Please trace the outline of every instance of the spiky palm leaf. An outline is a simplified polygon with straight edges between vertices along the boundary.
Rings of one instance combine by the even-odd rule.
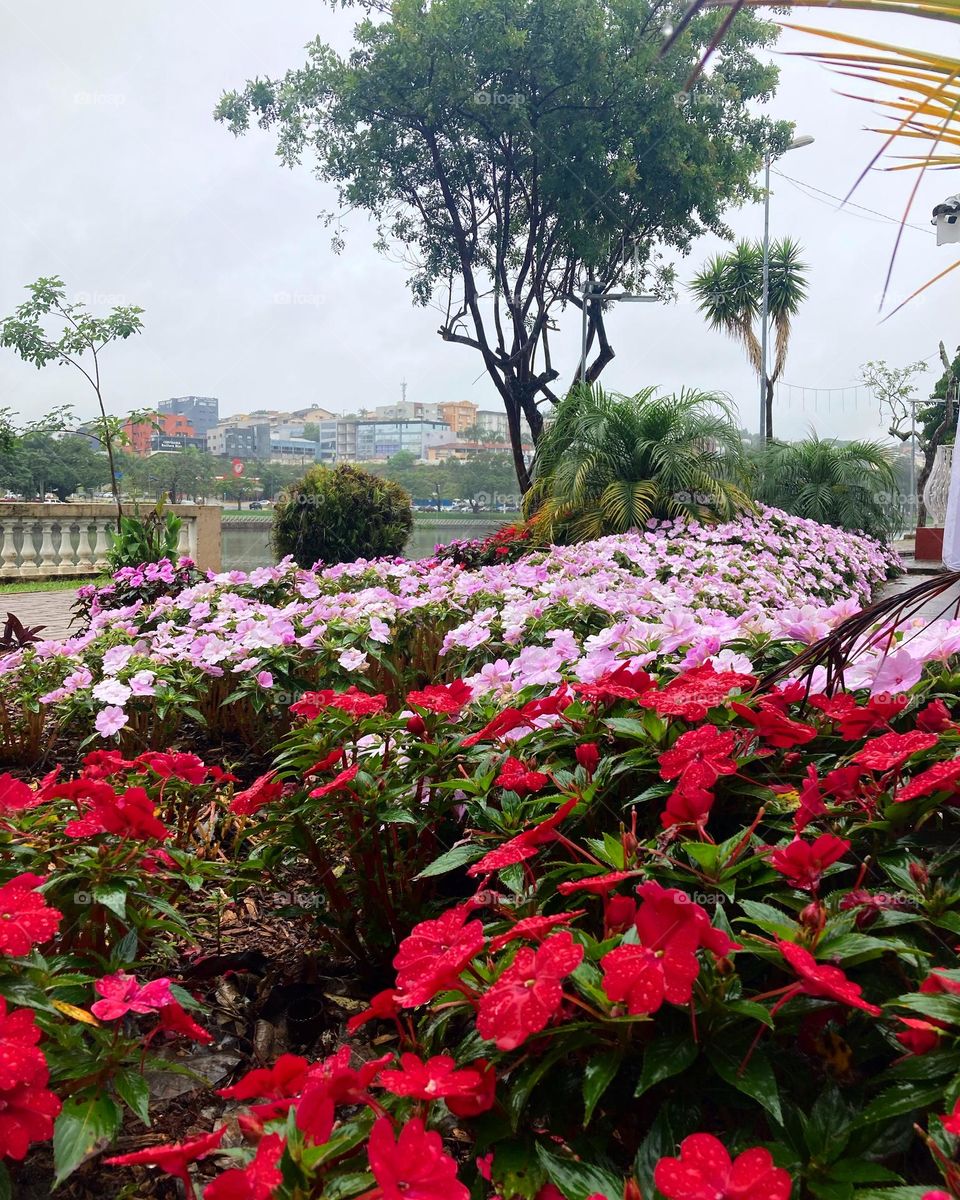
[[[650,387],[630,397],[607,393],[600,389],[576,388],[559,404],[553,424],[542,434],[536,451],[533,485],[524,502],[526,516],[535,517],[547,536],[557,539],[583,540],[642,526],[649,518],[694,515],[701,518],[728,517],[750,503],[738,482],[743,472],[742,441],[730,411],[723,399],[692,390],[661,397]]]
[[[854,442],[843,445],[832,439],[820,439],[815,434],[807,440],[790,444],[772,443],[759,459],[756,493],[760,499],[801,517],[878,537],[888,537],[897,525],[899,516],[898,493],[890,451],[878,443]]]

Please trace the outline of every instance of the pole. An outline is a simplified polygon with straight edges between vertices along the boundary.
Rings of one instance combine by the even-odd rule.
[[[763,242],[761,317],[761,358],[760,381],[760,439],[761,445],[765,442],[767,433],[766,424],[767,360],[769,290],[769,225],[771,156],[768,151],[765,157],[764,233]]]
[[[581,344],[580,384],[585,386],[586,378],[587,338],[588,319],[587,312],[589,301],[588,297],[592,289],[592,281],[587,281],[582,297],[582,319]]]
[[[914,397],[911,401],[911,422],[909,475],[910,481],[910,508],[908,512],[908,518],[912,520],[915,527],[919,508],[916,490],[916,425],[915,421],[917,401]]]

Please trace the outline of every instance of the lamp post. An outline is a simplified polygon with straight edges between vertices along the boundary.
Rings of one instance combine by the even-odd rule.
[[[761,444],[765,439],[766,423],[767,359],[769,303],[769,222],[770,200],[770,173],[773,157],[769,151],[765,154],[764,219],[761,312],[761,359],[760,382],[760,422],[759,427]],[[794,139],[786,148],[784,153],[812,144],[815,139],[809,135],[804,135]]]
[[[588,306],[591,301],[602,302],[612,301],[617,302],[628,302],[649,303],[658,302],[660,297],[652,295],[624,293],[604,293],[600,290],[603,286],[594,280],[587,280],[582,296],[581,357],[579,377],[581,385],[585,385],[586,379],[587,339],[588,331]]]

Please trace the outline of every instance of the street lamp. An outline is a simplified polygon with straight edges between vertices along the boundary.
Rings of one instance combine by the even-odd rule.
[[[588,327],[588,306],[591,301],[602,302],[612,301],[617,302],[630,302],[649,303],[656,302],[660,299],[657,295],[634,294],[624,292],[618,293],[604,293],[600,290],[602,285],[595,281],[588,279],[582,297],[581,361],[579,376],[581,385],[585,384],[586,380],[587,337]]]
[[[760,382],[760,438],[762,443],[765,436],[766,397],[769,300],[769,232],[770,172],[773,155],[768,151],[765,155],[764,233],[763,244],[761,319],[761,359]],[[784,153],[810,145],[816,140],[811,135],[803,135],[794,139],[786,148]]]

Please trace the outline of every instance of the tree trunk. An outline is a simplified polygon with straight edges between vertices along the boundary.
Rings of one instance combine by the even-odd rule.
[[[773,410],[774,388],[774,380],[766,377],[765,384],[764,413],[764,440],[768,442],[772,441],[774,436],[773,427]]]
[[[520,403],[512,394],[505,402],[514,466],[521,495],[525,494],[531,486],[531,477],[524,456],[522,445],[522,431]]]

